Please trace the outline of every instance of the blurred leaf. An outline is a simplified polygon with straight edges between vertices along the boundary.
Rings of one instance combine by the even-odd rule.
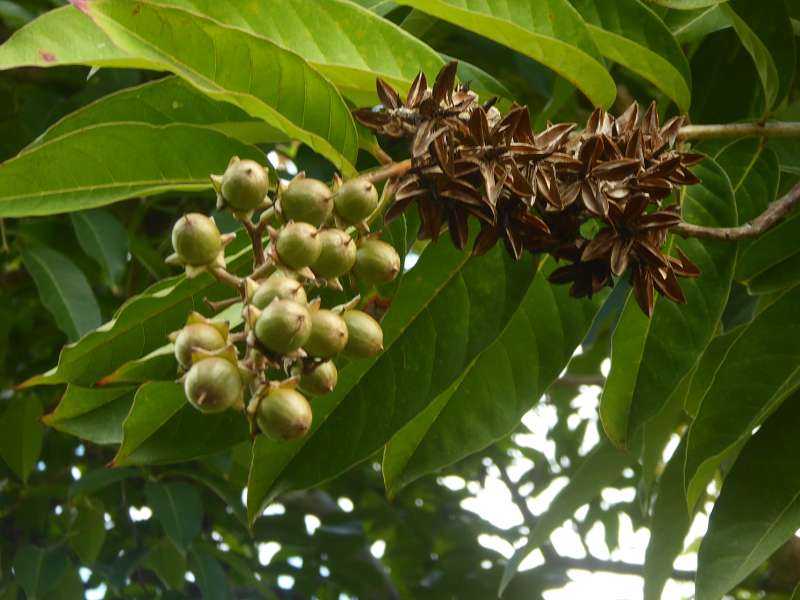
[[[133,404],[123,426],[123,439],[114,461],[115,466],[139,464],[161,464],[185,461],[200,457],[207,456],[228,448],[248,437],[248,423],[241,413],[230,410],[218,414],[204,415],[189,405],[185,398],[182,386],[172,382],[154,382],[142,385],[135,395]]]
[[[194,12],[144,1],[137,3],[137,14],[132,14],[127,0],[99,0],[88,5],[88,11],[97,24],[123,49],[157,63],[179,75],[213,98],[228,101],[279,128],[292,138],[300,140],[330,160],[348,175],[352,174],[358,146],[356,129],[348,108],[332,84],[297,55],[260,36],[221,24]],[[216,56],[238,56],[249,68],[217,70]]]
[[[52,590],[69,568],[69,561],[63,552],[58,549],[48,549],[25,544],[15,553],[13,565],[16,580],[25,592],[27,600],[44,600],[50,596],[46,595]]]
[[[683,378],[690,372],[715,333],[729,295],[736,256],[736,248],[730,242],[677,238],[674,242],[700,268],[702,275],[696,279],[681,279],[681,287],[686,297],[686,303],[681,305],[658,298],[652,318],[648,319],[642,312],[631,294],[613,336],[610,372],[601,399],[600,414],[605,431],[614,444],[625,448],[645,422],[660,412]],[[708,158],[693,170],[704,183],[687,188],[683,200],[683,216],[688,222],[715,227],[736,225],[736,206],[729,178],[717,163]]]
[[[84,566],[91,566],[96,561],[105,540],[106,535],[104,506],[99,500],[88,497],[83,497],[76,507],[77,515],[69,533],[69,545],[76,553]]]
[[[208,174],[222,170],[233,154],[263,162],[263,155],[259,150],[208,128],[178,124],[159,126],[142,123],[110,123],[85,127],[28,149],[0,166],[0,216],[32,216],[74,211],[110,204],[124,199],[142,197],[170,190],[204,190],[212,187]],[[190,148],[204,147],[205,152],[186,152]]]
[[[274,443],[262,436],[256,439],[253,462],[248,488],[248,514],[252,520],[259,512],[263,502],[287,487],[305,488],[338,474],[375,453],[399,430],[460,378],[465,369],[498,338],[518,308],[535,275],[535,263],[529,258],[514,263],[500,246],[483,256],[474,258],[445,242],[429,246],[412,270],[406,273],[382,323],[385,351],[375,359],[351,362],[340,371],[338,384],[334,392],[315,400],[314,421],[310,434],[293,443]]]
[[[219,562],[213,557],[202,549],[194,549],[190,555],[190,566],[196,577],[198,587],[200,588],[203,600],[228,600],[230,596],[230,590],[225,572]]]
[[[800,473],[797,468],[797,431],[800,426],[800,395],[796,394],[785,402],[745,446],[724,482],[720,495],[710,516],[708,530],[698,552],[697,600],[718,600],[768,558],[800,528]]]
[[[130,468],[100,468],[88,471],[82,474],[81,478],[69,485],[68,500],[75,500],[80,498],[85,495],[92,494],[98,492],[111,485],[120,482],[137,474],[137,470]]]
[[[131,56],[116,47],[106,35],[90,20],[73,6],[66,6],[47,12],[14,33],[0,48],[0,70],[4,70],[26,66],[45,67],[80,64],[108,67],[152,69],[156,67],[151,63],[141,58]]]
[[[247,518],[244,504],[242,502],[241,489],[234,486],[231,482],[206,472],[193,468],[176,471],[170,471],[164,476],[171,476],[182,477],[201,484],[205,486],[223,501],[226,507],[230,509],[243,526],[248,527]]]
[[[85,276],[66,256],[50,248],[39,246],[23,248],[22,255],[26,268],[34,280],[42,303],[53,316],[58,326],[71,340],[75,340],[101,323],[101,317],[98,304]],[[2,180],[2,170],[0,170],[0,180]]]
[[[800,332],[800,313],[797,309],[800,302],[800,284],[781,294],[777,300],[762,311],[749,323],[743,326],[741,332],[728,348],[702,400],[695,420],[688,433],[685,472],[685,482],[688,504],[693,505],[707,483],[707,474],[718,465],[725,451],[746,439],[751,433],[800,382],[800,346],[796,343]],[[730,402],[731,397],[738,400],[734,403]]]
[[[12,470],[23,482],[27,482],[28,477],[38,460],[41,452],[43,433],[39,418],[42,413],[41,403],[36,396],[25,394],[16,394],[7,404],[5,409],[0,416],[0,456]]]
[[[408,5],[463,28],[480,34],[524,54],[548,67],[572,83],[585,94],[594,105],[609,107],[616,96],[615,84],[600,60],[596,46],[583,20],[567,0],[550,0],[534,3],[519,3],[496,5],[492,3],[482,3],[478,5],[467,0],[404,0],[401,4]]]
[[[155,516],[159,521],[168,537],[180,548],[185,549],[200,534],[203,515],[203,507],[201,497],[194,487],[184,482],[160,482],[148,481],[145,486],[145,492],[148,504],[152,509]]]
[[[718,5],[689,11],[670,11],[664,18],[665,23],[669,28],[676,39],[683,45],[700,39],[714,32],[731,26],[729,18],[720,10]]]
[[[151,549],[144,564],[148,568],[154,571],[164,583],[168,589],[180,591],[184,589],[186,583],[185,576],[187,569],[187,562],[185,558],[172,542],[165,538]]]
[[[43,418],[44,422],[55,429],[98,444],[119,444],[122,440],[122,424],[129,411],[135,390],[135,386],[114,386],[95,388],[88,388],[75,385],[69,385],[55,410]]]
[[[570,0],[587,22],[589,30],[601,54],[607,58],[626,67],[651,83],[674,101],[682,112],[688,111],[691,100],[691,75],[688,62],[676,40],[659,17],[638,0],[618,0],[614,2],[595,2],[591,0]]]
[[[111,284],[116,286],[120,285],[126,268],[128,251],[127,233],[124,227],[109,211],[101,209],[75,212],[70,215],[77,239],[85,253],[95,261],[103,270]]]
[[[765,0],[755,3],[750,0],[732,0],[720,5],[720,9],[728,16],[742,43],[752,57],[760,77],[768,108],[775,106],[781,102],[786,95],[794,75],[795,61],[795,44],[793,30],[784,0]]]
[[[602,440],[590,453],[583,457],[580,465],[574,472],[569,482],[553,499],[547,511],[539,515],[524,546],[516,550],[506,566],[501,580],[499,593],[501,594],[517,572],[522,561],[531,553],[547,541],[553,531],[573,515],[576,510],[597,496],[603,488],[610,486],[620,475],[625,467],[633,462],[633,457],[620,451]]]
[[[656,4],[680,10],[690,10],[713,6],[729,1],[727,0],[649,0]]]
[[[570,298],[566,286],[555,287],[546,278],[556,265],[553,260],[537,273],[514,315],[494,342],[471,362],[452,386],[437,397],[411,421],[392,437],[386,447],[383,462],[384,481],[389,495],[394,496],[402,486],[426,474],[484,448],[496,440],[506,436],[563,370],[588,330],[604,296],[597,294],[593,300],[580,301]]]

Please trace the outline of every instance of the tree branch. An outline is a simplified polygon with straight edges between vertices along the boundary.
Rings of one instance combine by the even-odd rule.
[[[774,225],[800,204],[800,183],[798,183],[784,196],[770,204],[765,211],[751,221],[735,227],[721,228],[704,227],[688,223],[681,223],[671,229],[672,232],[685,238],[691,237],[705,239],[727,240],[725,241],[749,239],[759,236]]]
[[[578,559],[559,555],[554,561],[548,561],[549,564],[567,569],[578,569],[590,571],[597,571],[621,574],[634,575],[642,577],[644,574],[644,565],[617,561],[607,561],[599,559],[589,555],[584,558]],[[684,581],[694,581],[696,576],[695,571],[689,571],[673,569],[670,577],[675,580]]]
[[[678,140],[695,140],[729,138],[733,138],[753,136],[762,137],[800,137],[800,122],[770,122],[766,123],[738,123],[703,125],[687,125],[680,128],[678,135]]]
[[[399,177],[405,174],[412,166],[411,159],[408,159],[395,163],[391,163],[367,173],[363,177],[374,184],[393,178]]]

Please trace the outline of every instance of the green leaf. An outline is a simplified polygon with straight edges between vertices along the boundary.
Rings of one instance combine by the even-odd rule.
[[[536,267],[530,257],[515,263],[500,246],[483,256],[474,258],[443,241],[427,248],[416,266],[405,275],[382,323],[385,351],[375,359],[349,363],[340,371],[338,385],[334,392],[315,400],[313,429],[304,439],[291,443],[274,443],[263,436],[257,437],[248,487],[248,513],[251,521],[259,514],[262,503],[283,489],[308,487],[342,472],[376,452],[400,429],[456,381],[473,361],[496,340],[516,311],[533,279]]]
[[[240,412],[226,411],[220,414],[204,415],[189,405],[179,384],[171,382],[154,382],[143,384],[136,393],[132,407],[123,425],[123,441],[114,460],[114,465],[121,466],[136,464],[161,464],[186,461],[216,453],[246,439],[248,435],[247,421]]]
[[[209,174],[220,171],[234,154],[263,162],[263,152],[208,128],[178,124],[159,126],[142,123],[109,123],[84,127],[30,148],[0,166],[0,216],[15,217],[53,214],[86,209],[109,204],[132,197],[142,197],[170,190],[197,191],[211,188]],[[191,148],[204,148],[204,152],[190,152]]]
[[[69,385],[55,410],[42,419],[47,425],[59,431],[73,435],[97,444],[119,444],[122,440],[122,424],[131,407],[135,386],[115,386],[91,388]]]
[[[95,563],[100,552],[106,537],[105,518],[105,512],[103,504],[98,500],[87,497],[83,497],[76,507],[77,513],[69,533],[69,544],[79,557],[82,565],[89,566]]]
[[[662,20],[651,10],[638,0],[619,0],[615,2],[595,2],[591,0],[570,0],[586,20],[593,39],[602,55],[609,59],[626,67],[651,83],[673,100],[682,112],[687,112],[691,101],[691,74],[688,61],[679,45]]]
[[[546,542],[553,531],[574,514],[576,510],[597,496],[602,489],[612,484],[620,475],[624,468],[634,460],[631,456],[620,451],[605,442],[601,443],[582,459],[580,466],[576,469],[569,482],[553,499],[548,510],[540,515],[525,545],[516,551],[506,565],[502,578],[499,593],[503,592],[517,572],[520,565],[527,556]]]
[[[165,476],[186,478],[201,484],[205,486],[220,498],[225,504],[227,508],[230,508],[236,518],[246,527],[248,523],[245,508],[242,502],[241,493],[241,489],[234,486],[231,482],[206,472],[195,469],[185,469],[183,470],[169,471]],[[249,454],[249,443],[247,447]]]
[[[698,553],[697,600],[718,600],[730,589],[740,582],[767,559],[800,528],[800,473],[797,468],[797,431],[800,426],[800,395],[796,394],[785,402],[744,447],[723,484],[720,495],[710,516],[708,529]]]
[[[145,486],[145,493],[148,504],[152,509],[155,516],[159,521],[168,537],[180,548],[185,549],[200,533],[202,525],[203,509],[201,497],[195,487],[184,482],[160,482],[148,481]]]
[[[353,2],[370,10],[378,15],[385,16],[398,6],[392,0],[353,0]]]
[[[777,106],[787,94],[794,75],[795,59],[795,41],[792,27],[785,2],[781,0],[766,0],[756,3],[749,0],[731,0],[719,8],[728,16],[742,43],[752,58],[758,70],[768,107]]]
[[[718,466],[724,453],[749,437],[753,429],[766,418],[792,389],[799,383],[800,346],[796,343],[800,332],[800,314],[797,309],[800,302],[800,284],[783,293],[743,328],[739,336],[731,343],[702,400],[695,420],[688,433],[685,472],[685,484],[689,506],[694,503],[707,483],[706,475]]]
[[[127,230],[109,211],[101,209],[86,210],[70,214],[77,239],[85,253],[95,261],[102,269],[111,284],[116,286],[120,285],[126,268],[128,251]]]
[[[513,316],[496,340],[471,362],[450,388],[444,391],[411,421],[392,437],[384,450],[383,471],[387,492],[391,498],[404,485],[443,466],[448,465],[506,436],[563,370],[589,329],[604,295],[582,301],[570,298],[566,286],[553,286],[546,278],[556,265],[553,261],[539,271]]]
[[[661,476],[649,526],[650,538],[646,552],[644,570],[644,600],[660,600],[664,586],[672,573],[672,567],[675,559],[683,550],[684,540],[689,531],[693,514],[688,513],[684,499],[683,466],[685,455],[685,443],[681,443],[670,460]]]
[[[14,556],[13,566],[16,580],[25,592],[27,600],[44,600],[66,572],[69,566],[69,561],[63,552],[57,549],[42,548],[26,544],[21,547]]]
[[[168,589],[180,591],[184,589],[186,583],[185,576],[188,567],[186,559],[171,541],[164,539],[151,549],[144,563],[144,566],[154,571],[163,582]]]
[[[99,491],[113,484],[137,475],[137,470],[130,468],[118,468],[114,469],[106,468],[99,468],[83,473],[80,479],[74,482],[69,486],[68,495],[68,500],[73,501],[82,497]]]
[[[36,284],[42,303],[53,316],[58,326],[72,341],[101,324],[100,310],[94,295],[84,274],[74,263],[61,253],[46,247],[32,246],[22,250],[22,258],[26,268]],[[0,183],[4,172],[0,168]]]
[[[12,470],[23,482],[27,482],[27,478],[38,460],[41,452],[43,434],[39,419],[43,409],[38,398],[27,394],[18,394],[11,399],[0,416],[0,456]]]
[[[197,579],[197,584],[201,591],[203,600],[228,600],[230,594],[230,590],[226,574],[220,563],[212,556],[203,549],[197,548],[192,551],[190,555],[190,566]]]
[[[358,149],[357,132],[348,108],[336,89],[327,79],[297,55],[263,37],[232,27],[222,25],[195,12],[144,1],[137,3],[135,14],[126,0],[94,0],[87,4],[89,14],[117,45],[133,54],[142,56],[181,76],[209,96],[235,104],[250,114],[261,118],[283,131],[290,137],[302,141],[349,175],[354,172],[353,165]],[[240,67],[217,69],[218,56],[236,60]]]
[[[37,67],[48,67],[79,64],[103,67],[134,68],[152,69],[156,66],[141,58],[133,57],[116,47],[107,35],[73,6],[65,6],[45,13],[15,32],[0,48],[0,70],[30,66]]]
[[[779,164],[775,152],[755,138],[746,138],[734,142],[724,147],[716,156],[716,160],[729,176],[734,190],[739,219],[739,223],[747,222],[762,213],[776,197],[780,178]]]
[[[548,67],[572,83],[587,96],[593,104],[606,107],[610,106],[616,96],[616,86],[602,63],[591,35],[580,16],[567,0],[548,0],[540,2],[517,1],[500,3],[483,0],[476,2],[469,0],[404,0],[401,4],[411,6],[446,21],[489,38],[521,53]]]
[[[654,3],[663,6],[679,10],[692,10],[702,8],[715,6],[726,2],[729,0],[649,0]]]
[[[744,326],[740,326],[712,339],[700,358],[692,375],[684,406],[687,413],[692,417],[696,416],[703,398],[713,382],[716,372],[731,346],[744,330]]]
[[[670,11],[664,18],[665,23],[679,43],[684,44],[698,40],[716,31],[731,27],[730,20],[717,5],[690,11]]]
[[[103,385],[115,383],[144,383],[150,381],[159,381],[174,380],[177,372],[178,366],[174,353],[174,348],[173,344],[168,344],[140,358],[124,364],[99,382]]]
[[[50,127],[32,143],[32,147],[67,134],[99,124],[136,122],[158,125],[182,124],[204,126],[247,143],[279,142],[288,140],[285,134],[261,120],[251,116],[236,106],[210,98],[178,77],[169,76],[110,94],[90,103],[67,115]],[[220,171],[223,165],[216,168]]]
[[[800,231],[800,214],[795,213],[760,236],[750,242],[742,252],[737,262],[737,277],[750,288],[752,292],[761,292],[764,279],[770,277],[774,274],[783,275],[789,275],[800,251],[797,241]]]
[[[681,285],[687,301],[682,306],[659,297],[652,318],[647,319],[631,295],[613,335],[610,371],[601,400],[600,413],[605,431],[613,443],[627,448],[642,425],[661,411],[682,380],[693,368],[716,331],[730,292],[737,249],[727,241],[673,240],[700,268],[702,275],[696,279],[681,279]],[[686,189],[683,200],[683,215],[688,222],[715,227],[736,225],[736,207],[729,178],[718,164],[710,158],[694,170],[704,183]]]

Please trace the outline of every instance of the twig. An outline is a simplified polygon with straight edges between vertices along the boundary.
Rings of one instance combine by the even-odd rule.
[[[559,555],[552,563],[553,565],[567,569],[576,569],[642,576],[644,576],[644,565],[617,561],[607,561],[596,558],[590,555],[584,558],[579,559],[570,557],[566,557]],[[676,569],[673,569],[670,576],[673,579],[681,581],[694,581],[696,576],[696,572]],[[547,564],[551,564],[550,560]]]
[[[407,159],[402,161],[388,164],[365,174],[364,178],[373,183],[378,183],[393,178],[399,177],[405,174],[412,166],[411,159]]]
[[[255,267],[259,266],[265,263],[265,257],[262,236],[262,229],[254,224],[248,216],[241,219],[241,220],[251,240],[254,256]]]
[[[800,137],[800,122],[770,122],[766,123],[738,123],[703,125],[689,125],[681,127],[678,134],[678,140],[694,140],[728,138],[734,138],[751,136],[766,137]]]
[[[685,238],[691,237],[705,239],[728,240],[738,240],[749,239],[759,236],[774,225],[800,204],[800,183],[798,183],[784,196],[770,204],[765,211],[751,221],[735,227],[717,228],[700,226],[688,223],[681,223],[671,229],[672,232]]]
[[[217,267],[212,268],[207,269],[217,280],[230,286],[238,290],[242,294],[244,294],[244,280],[234,275],[223,268]]]

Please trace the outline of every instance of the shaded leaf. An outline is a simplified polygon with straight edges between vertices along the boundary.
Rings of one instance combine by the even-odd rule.
[[[44,422],[55,429],[98,444],[119,444],[122,440],[122,424],[131,406],[135,390],[135,386],[115,386],[96,388],[88,388],[75,385],[69,385],[55,410],[43,418]]]
[[[203,600],[228,600],[230,594],[230,590],[226,575],[220,563],[212,556],[204,550],[199,548],[191,551],[189,564],[197,579],[197,584],[201,591]]]
[[[168,589],[180,591],[184,589],[186,583],[185,576],[187,569],[187,561],[183,554],[178,550],[174,544],[165,538],[151,549],[144,563],[144,566],[153,570],[164,583]]]
[[[0,456],[17,476],[25,483],[29,475],[39,458],[41,451],[43,434],[39,419],[42,412],[41,404],[38,398],[27,395],[16,395],[8,402],[6,407],[0,416]]]
[[[70,215],[77,239],[85,253],[90,257],[101,267],[109,282],[116,286],[120,285],[126,268],[128,251],[127,233],[123,225],[108,210],[94,209],[86,211],[79,211]]]
[[[155,516],[159,521],[168,537],[180,548],[185,549],[199,534],[201,530],[203,514],[203,507],[201,497],[194,487],[184,482],[160,482],[148,481],[145,486],[145,493],[148,504],[152,509]]]
[[[83,565],[90,566],[96,561],[106,537],[105,518],[105,512],[102,502],[96,499],[85,497],[76,505],[77,514],[69,532],[69,544],[79,557]]]
[[[25,592],[27,600],[44,600],[66,572],[69,567],[69,562],[63,551],[56,549],[42,548],[30,545],[23,545],[14,555],[13,566],[16,580]]]

